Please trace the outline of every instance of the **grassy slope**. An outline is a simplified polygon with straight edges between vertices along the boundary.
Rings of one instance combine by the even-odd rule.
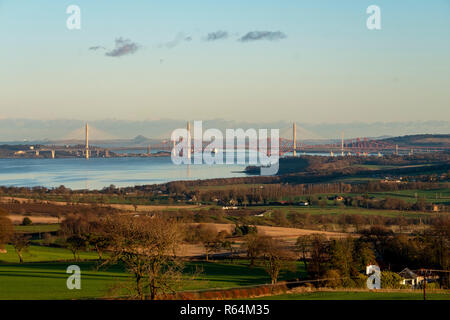
[[[107,291],[119,283],[131,285],[132,276],[119,265],[109,267],[96,270],[97,261],[69,262],[47,262],[45,261],[71,259],[71,253],[64,249],[32,246],[30,250],[31,255],[24,261],[40,261],[38,262],[26,262],[22,264],[17,263],[18,259],[12,249],[8,247],[9,253],[0,255],[0,259],[11,263],[0,263],[0,299],[65,299],[98,298],[111,296]],[[270,283],[269,278],[262,267],[248,268],[247,261],[240,261],[233,264],[226,262],[191,262],[186,264],[186,277],[182,284],[181,290],[193,290],[213,288],[229,288],[257,284]],[[67,290],[66,281],[69,276],[66,272],[67,267],[73,264],[79,265],[82,271],[81,290]],[[297,272],[282,273],[281,279],[292,279],[301,277],[304,272],[303,263],[298,263]],[[96,253],[81,253],[81,259],[96,259]],[[203,270],[195,278],[191,276],[196,270]],[[126,294],[126,291],[117,291],[113,296]]]
[[[21,225],[15,226],[15,230],[19,232],[28,233],[36,233],[41,232],[39,233],[50,232],[55,232],[59,230],[61,225],[57,224],[32,224],[34,225],[24,226]]]
[[[108,290],[115,282],[126,280],[130,277],[120,269],[111,269],[107,271],[94,271],[95,264],[91,262],[65,263],[43,263],[31,263],[20,265],[0,265],[0,299],[72,299],[101,297],[105,296]],[[66,274],[66,269],[70,264],[75,264],[79,265],[82,271],[81,277],[81,290],[67,290],[66,283],[69,274]]]
[[[331,207],[327,207],[321,208],[313,206],[313,207],[282,206],[281,206],[267,206],[259,208],[268,210],[272,209],[280,210],[286,213],[293,212],[315,214],[328,214],[332,215],[349,214],[372,215],[394,217],[402,215],[406,217],[422,217],[431,214],[426,212],[407,211],[389,210],[385,210],[369,209],[348,207],[340,208],[335,206]]]
[[[418,198],[426,199],[427,202],[437,203],[444,204],[450,204],[450,189],[446,188],[440,188],[442,189],[426,190],[403,190],[391,192],[387,192],[369,193],[370,196],[374,196],[378,198],[397,198],[412,203],[416,203],[416,193]]]
[[[388,197],[401,199],[411,203],[416,202],[416,193],[418,198],[424,198],[427,202],[445,204],[450,204],[450,188],[439,188],[432,190],[406,190],[383,192],[379,192],[369,193],[369,196],[379,198],[384,198]],[[203,186],[199,187],[200,190],[226,190],[230,189],[247,190],[260,187],[263,184],[233,184],[235,185]],[[116,196],[106,197],[100,197],[92,196],[92,202],[100,201],[109,204],[131,204],[136,200],[128,199],[120,199]],[[138,199],[138,204],[152,205],[152,203],[148,201],[148,198],[142,197]],[[66,200],[59,196],[48,196],[48,200],[64,202]],[[378,179],[356,178],[351,178],[357,180],[360,182],[366,182],[369,180],[380,180]],[[201,208],[192,208],[188,205],[185,207],[192,210],[206,209],[209,206],[204,206]],[[316,196],[332,196],[336,194],[331,193],[329,194],[316,194]],[[308,196],[299,196],[297,200],[306,200]],[[345,194],[348,196],[358,196],[358,194]],[[329,204],[333,204],[331,200]],[[178,206],[184,204],[176,204]],[[168,205],[168,209],[170,209],[170,205]],[[158,204],[153,204],[154,205],[160,205]],[[283,200],[288,200],[287,198]]]
[[[372,192],[368,193],[369,196],[381,199],[390,198],[395,198],[403,200],[410,203],[414,203],[417,201],[416,196],[420,199],[424,199],[430,203],[435,203],[450,204],[450,188],[437,188],[439,189],[423,190],[418,190],[414,189],[408,190],[402,190],[382,192]],[[316,194],[317,197],[331,197],[337,194],[335,193],[327,193],[323,194]],[[351,193],[341,194],[341,195],[346,196],[350,196],[355,197],[363,195],[361,194]],[[306,196],[300,196],[298,200],[306,200],[309,198]],[[333,201],[328,201],[328,205],[333,205]],[[284,200],[288,200],[287,198]]]
[[[32,245],[28,248],[28,252],[23,253],[23,258],[25,263],[30,262],[57,261],[69,261],[73,260],[73,255],[71,251],[67,249],[61,248],[56,248],[41,246],[36,246]],[[12,245],[6,245],[7,253],[5,254],[0,254],[0,262],[14,263],[18,263],[19,259]],[[80,255],[80,259],[85,260],[93,260],[98,258],[98,255],[94,252],[81,252]]]
[[[335,292],[317,292],[298,294],[287,294],[257,298],[254,300],[423,300],[423,293],[419,292],[369,292],[371,291],[363,292],[333,291]],[[427,298],[429,300],[450,300],[450,293],[447,294],[443,293],[428,293]]]

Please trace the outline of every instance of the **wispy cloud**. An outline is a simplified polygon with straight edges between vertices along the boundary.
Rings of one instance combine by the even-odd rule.
[[[106,48],[102,46],[93,46],[88,48],[90,49],[88,50],[96,51],[102,49],[102,50],[106,50]]]
[[[139,50],[140,49],[140,45],[128,39],[121,38],[117,38],[115,41],[115,48],[105,53],[106,56],[115,57],[120,57],[126,55],[133,54]]]
[[[271,32],[273,31],[251,31],[246,34],[239,39],[239,41],[244,42],[258,41],[261,40],[275,41],[279,40],[284,39],[287,37],[283,32],[279,31]]]
[[[219,30],[219,31],[208,33],[208,34],[205,39],[207,41],[213,41],[220,40],[228,38],[228,32]]]
[[[192,41],[192,37],[188,36],[186,36],[182,33],[178,33],[173,40],[160,44],[159,47],[163,47],[171,49],[177,46],[183,42],[188,42]]]

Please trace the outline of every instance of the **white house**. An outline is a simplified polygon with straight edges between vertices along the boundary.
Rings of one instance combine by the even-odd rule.
[[[423,277],[418,275],[412,271],[408,268],[404,268],[401,272],[398,273],[402,278],[401,284],[411,286],[412,288],[416,288],[422,283],[424,278]]]

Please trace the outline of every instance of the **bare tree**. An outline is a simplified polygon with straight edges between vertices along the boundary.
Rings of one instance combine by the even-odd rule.
[[[262,253],[263,252],[263,248],[265,244],[266,238],[264,235],[255,233],[251,233],[246,236],[242,245],[242,248],[247,251],[247,256],[250,260],[249,268],[255,265],[255,262]]]
[[[102,219],[88,212],[88,213],[73,215],[68,215],[65,220],[61,224],[61,230],[60,232],[66,240],[66,246],[73,252],[75,261],[79,259],[79,252],[88,248],[90,245],[95,248],[99,256],[99,260],[102,260],[103,252],[108,248],[110,236],[104,232],[103,228]]]
[[[323,275],[326,270],[326,264],[328,256],[329,242],[325,236],[321,234],[311,234],[311,250],[310,252],[311,256],[311,260],[308,266],[308,271],[312,276],[314,278],[318,278]]]
[[[90,231],[89,216],[86,214],[69,214],[64,220],[61,224],[60,233],[65,237],[70,237],[74,235],[80,235],[78,236],[84,235]]]
[[[209,256],[211,253],[216,252],[221,248],[225,237],[225,233],[219,233],[216,227],[212,225],[204,224],[199,224],[196,229],[196,237],[199,242],[201,242],[205,250],[206,261],[209,261]]]
[[[67,237],[66,244],[67,247],[73,254],[75,262],[80,260],[80,256],[79,255],[80,251],[86,250],[88,247],[88,242],[86,238],[84,236],[80,235],[74,235],[68,238]]]
[[[296,244],[296,249],[299,253],[306,269],[307,269],[307,260],[311,250],[311,243],[312,241],[311,236],[307,235],[303,236],[299,236],[297,239]]]
[[[142,216],[140,217],[118,216],[107,219],[105,223],[105,231],[112,236],[110,245],[111,255],[104,264],[122,262],[130,272],[134,275],[135,281],[134,290],[138,299],[145,299],[148,295],[153,301],[159,293],[168,292],[173,292],[181,280],[183,265],[180,259],[173,254],[181,242],[180,227],[178,223],[174,220],[167,219],[159,216],[149,217]]]
[[[89,244],[90,245],[95,248],[96,251],[100,260],[102,260],[104,251],[106,251],[110,245],[111,239],[111,237],[105,234],[101,233],[92,233],[88,236],[87,240]]]
[[[102,260],[103,255],[104,251],[106,251],[110,245],[111,241],[111,236],[105,232],[104,227],[103,220],[99,218],[95,218],[88,221],[88,229],[85,235],[89,245],[93,247],[96,251],[99,257],[99,260]]]
[[[23,253],[26,252],[31,243],[30,242],[31,237],[28,235],[21,233],[15,233],[11,239],[11,244],[13,245],[21,263],[23,263]]]
[[[280,272],[283,269],[287,269],[291,270],[295,267],[293,263],[295,258],[294,254],[290,251],[286,249],[286,245],[279,241],[272,238],[268,236],[264,236],[263,256],[265,265],[265,270],[269,275],[271,279],[272,284],[277,283]]]
[[[4,245],[8,242],[12,235],[13,235],[14,231],[13,225],[11,221],[7,216],[8,215],[7,211],[1,208],[0,209],[0,254],[4,249]]]

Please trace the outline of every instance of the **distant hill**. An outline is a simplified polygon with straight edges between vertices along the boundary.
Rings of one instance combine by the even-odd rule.
[[[450,121],[386,122],[366,123],[362,122],[346,123],[307,123],[297,120],[297,139],[308,144],[310,140],[316,143],[329,143],[330,140],[339,141],[343,131],[345,139],[364,138],[426,134],[450,134]],[[12,119],[0,119],[0,142],[13,142],[17,143],[38,142],[44,143],[59,140],[84,140],[84,132],[85,120],[60,119],[56,120]],[[89,121],[91,141],[122,140],[132,140],[137,136],[141,142],[145,142],[145,136],[149,139],[168,139],[172,131],[178,128],[186,128],[186,120],[175,120],[169,119],[136,121],[107,119]],[[292,135],[292,123],[296,118],[286,120],[256,123],[246,119],[233,120],[217,119],[203,121],[203,129],[214,128],[221,130],[242,128],[247,129],[251,128],[258,129],[279,129],[281,137],[291,139]]]
[[[383,139],[383,141],[394,144],[398,144],[400,146],[419,146],[417,147],[423,146],[446,147],[450,147],[450,134],[421,134],[419,135],[410,135],[399,137],[394,137]]]

